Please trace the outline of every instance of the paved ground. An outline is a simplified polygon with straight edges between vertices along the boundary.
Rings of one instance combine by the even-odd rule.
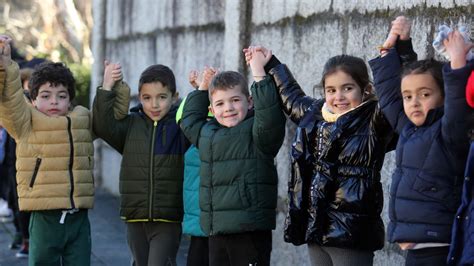
[[[95,208],[89,212],[89,217],[91,225],[92,237],[92,251],[91,264],[94,266],[101,266],[105,265],[122,266],[130,265],[130,255],[126,241],[125,226],[123,222],[119,219],[118,207],[119,203],[117,198],[100,189],[96,191]],[[17,251],[8,249],[14,230],[13,223],[0,223],[0,266],[27,266],[27,259],[19,259],[14,256]],[[178,265],[183,266],[186,264],[186,256],[189,242],[185,235],[182,239],[177,261]]]

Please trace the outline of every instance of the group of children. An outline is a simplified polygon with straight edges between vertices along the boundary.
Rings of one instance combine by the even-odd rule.
[[[60,63],[45,63],[37,67],[30,80],[31,105],[24,100],[17,64],[10,59],[10,37],[0,35],[0,112],[2,124],[17,142],[17,179],[20,210],[31,210],[29,265],[90,265],[91,236],[87,210],[93,207],[94,186],[92,140],[98,136],[123,155],[120,174],[121,217],[126,223],[128,243],[133,257],[133,265],[176,265],[176,257],[182,233],[192,235],[187,265],[270,265],[272,246],[272,231],[275,227],[278,177],[274,161],[285,136],[285,115],[298,126],[291,148],[291,174],[288,184],[289,203],[284,235],[285,241],[298,245],[307,244],[311,265],[373,265],[374,251],[383,248],[386,233],[389,240],[407,251],[406,265],[437,265],[473,263],[472,223],[469,216],[472,212],[472,143],[468,169],[464,175],[469,146],[473,112],[466,102],[466,86],[474,66],[466,57],[472,47],[456,30],[449,32],[443,42],[451,62],[444,65],[432,59],[418,61],[411,45],[409,20],[398,16],[378,57],[369,62],[375,80],[372,86],[365,62],[358,57],[343,55],[330,58],[324,66],[321,83],[325,98],[316,99],[306,96],[286,65],[280,63],[270,50],[260,46],[251,46],[243,50],[254,80],[249,91],[245,77],[237,72],[206,67],[199,79],[194,71],[189,78],[194,90],[179,105],[174,73],[165,65],[151,65],[141,74],[138,87],[140,104],[129,111],[130,89],[123,79],[121,65],[105,61],[103,85],[98,88],[91,113],[83,107],[70,105],[74,95],[74,79],[68,68]],[[380,173],[386,152],[396,148],[396,167],[392,179],[389,210],[390,222],[386,231],[381,218],[383,199]],[[464,179],[463,204],[459,208]]]

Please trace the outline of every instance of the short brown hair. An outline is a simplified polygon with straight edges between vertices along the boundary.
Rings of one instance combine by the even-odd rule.
[[[247,97],[251,96],[250,95],[247,82],[243,75],[237,72],[233,71],[223,71],[214,76],[209,87],[209,96],[210,101],[213,93],[218,90],[224,90],[233,89],[237,86],[239,86],[243,94]]]
[[[146,68],[141,74],[139,81],[139,93],[143,85],[143,84],[150,83],[160,82],[163,86],[168,88],[172,95],[175,95],[176,91],[176,84],[175,77],[172,71],[169,67],[159,64],[155,64],[157,65],[152,65]]]

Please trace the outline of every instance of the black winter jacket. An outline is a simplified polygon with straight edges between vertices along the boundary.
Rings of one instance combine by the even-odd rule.
[[[385,154],[393,137],[392,130],[379,108],[377,100],[373,97],[368,99],[355,109],[339,117],[336,122],[326,122],[320,113],[325,99],[316,100],[306,96],[285,65],[278,64],[269,71],[278,88],[285,112],[298,126],[292,148],[292,174],[289,183],[289,212],[286,219],[285,240],[294,244],[315,243],[319,245],[368,250],[382,249],[384,242],[384,226],[380,216],[383,204],[383,194],[380,179],[380,171],[383,164]]]

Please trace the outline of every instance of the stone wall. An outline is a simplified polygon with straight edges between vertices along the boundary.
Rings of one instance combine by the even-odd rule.
[[[202,69],[204,65],[216,66],[222,69],[239,71],[249,76],[241,50],[250,44],[261,44],[270,48],[279,59],[288,65],[308,95],[320,97],[319,91],[313,91],[314,85],[318,84],[324,62],[330,57],[342,53],[352,54],[368,60],[378,55],[375,47],[383,43],[391,22],[397,15],[404,14],[413,20],[412,35],[415,49],[421,58],[434,56],[431,45],[437,26],[442,23],[454,25],[460,22],[471,22],[473,9],[472,0],[441,1],[427,0],[402,0],[346,1],[342,0],[322,1],[298,0],[242,0],[213,1],[209,0],[164,0],[160,1],[144,0],[129,1],[123,0],[95,0],[93,9],[95,21],[93,43],[95,62],[93,69],[93,87],[91,99],[102,79],[102,63],[105,58],[122,63],[125,79],[131,85],[133,92],[137,93],[138,77],[146,66],[156,63],[168,65],[175,72],[179,94],[184,95],[190,91],[186,74],[192,69]],[[278,227],[274,234],[272,265],[308,265],[306,248],[293,246],[282,241],[282,226],[284,218],[287,180],[289,174],[288,149],[294,127],[289,122],[287,138],[277,158],[277,162],[280,178]],[[114,193],[118,193],[118,175],[120,163],[120,155],[98,140],[96,147],[97,155],[96,174],[104,186]],[[403,254],[396,246],[387,244],[385,249],[376,253],[375,265],[403,265]],[[387,154],[382,176],[385,191],[389,192],[390,174],[393,169],[393,152]],[[385,207],[384,218],[387,222]]]

